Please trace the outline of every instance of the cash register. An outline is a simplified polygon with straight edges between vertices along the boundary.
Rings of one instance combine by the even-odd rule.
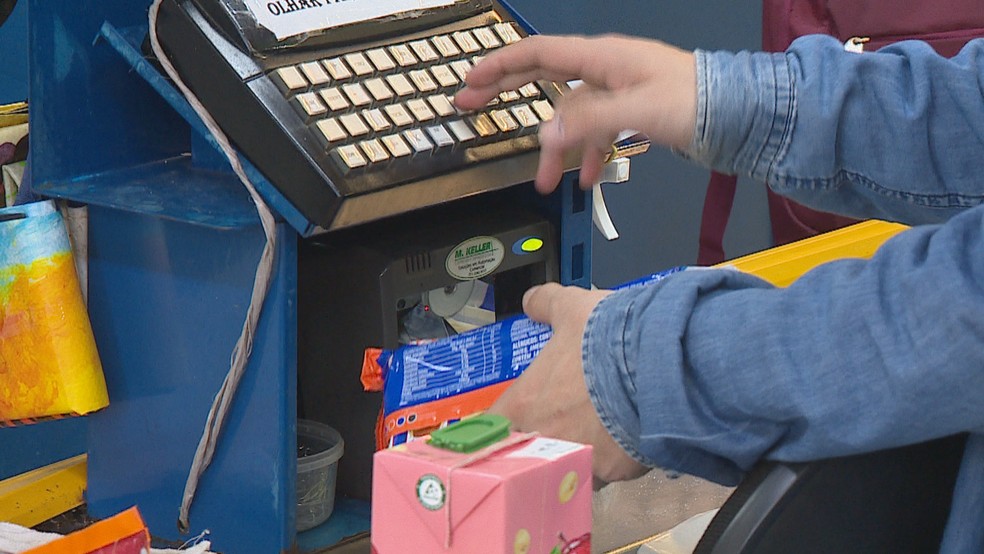
[[[463,87],[467,72],[485,56],[528,35],[512,11],[496,0],[424,0],[377,2],[163,0],[156,31],[164,51],[180,75],[230,139],[311,226],[303,230],[312,237],[300,243],[298,263],[298,417],[320,421],[341,431],[347,449],[339,464],[338,493],[368,501],[378,397],[363,392],[357,375],[366,346],[393,348],[409,340],[426,340],[457,332],[451,324],[464,305],[457,305],[478,282],[493,298],[481,321],[489,322],[520,313],[522,293],[532,285],[561,280],[559,222],[529,190],[514,187],[532,180],[537,165],[537,127],[554,116],[554,105],[567,86],[539,80],[502,93],[482,110],[463,112],[452,105],[455,92]],[[448,270],[445,259],[454,246],[483,236],[503,245],[501,257],[474,278]],[[532,238],[541,246],[525,250],[512,246]],[[579,267],[567,275],[586,277]]]
[[[358,2],[219,0],[165,0],[161,6],[157,35],[180,74],[230,138],[319,232],[339,229],[527,182],[535,173],[538,125],[553,117],[553,104],[566,88],[563,83],[533,82],[502,94],[481,111],[462,113],[451,103],[471,67],[489,53],[528,34],[509,9],[495,0],[409,0],[382,2]]]

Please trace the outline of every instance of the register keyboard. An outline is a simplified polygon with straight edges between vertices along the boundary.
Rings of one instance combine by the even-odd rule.
[[[456,17],[431,20],[425,17],[402,20],[380,37],[381,29],[365,27],[378,33],[356,44],[322,43],[256,53],[198,6],[207,0],[166,0],[160,16],[159,38],[178,70],[243,154],[253,162],[286,199],[321,231],[329,231],[532,180],[536,170],[537,128],[553,117],[555,101],[566,87],[550,82],[533,82],[499,95],[480,111],[462,112],[453,105],[454,94],[463,87],[466,74],[486,55],[525,36],[522,27],[496,2],[471,0],[458,3]]]
[[[393,162],[413,163],[415,156],[441,155],[456,148],[500,141],[511,136],[532,133],[540,122],[552,118],[554,109],[537,84],[529,83],[518,90],[503,92],[484,111],[464,114],[453,106],[453,93],[463,86],[466,74],[485,54],[503,45],[518,41],[521,37],[512,23],[498,23],[373,49],[348,53],[343,56],[281,67],[271,72],[281,90],[316,133],[341,171],[345,173],[361,169],[371,171]]]

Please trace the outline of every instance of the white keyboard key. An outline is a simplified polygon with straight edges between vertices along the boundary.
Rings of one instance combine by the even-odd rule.
[[[316,125],[322,136],[329,144],[345,140],[348,136],[347,134],[339,123],[337,119],[333,118],[316,121]]]
[[[512,114],[522,127],[529,128],[537,126],[540,122],[537,116],[529,105],[525,104],[521,104],[512,107],[510,110]]]
[[[514,27],[512,23],[505,22],[495,24],[494,28],[496,32],[505,44],[511,44],[520,40],[521,40],[521,37]]]
[[[340,161],[343,170],[347,171],[357,169],[366,166],[368,162],[355,145],[343,145],[332,151],[335,155],[336,159]]]
[[[467,60],[456,60],[449,64],[451,68],[462,82],[464,82],[468,73],[472,67],[472,64]]]
[[[490,137],[498,134],[498,129],[494,123],[487,114],[482,113],[469,119],[469,122],[479,135],[484,138]]]
[[[528,98],[535,98],[540,95],[540,91],[536,84],[532,83],[528,83],[520,88],[519,92],[523,97]]]
[[[410,148],[405,141],[401,138],[399,134],[394,134],[392,135],[385,136],[380,139],[384,145],[388,150],[392,157],[397,158],[407,156],[411,154]]]
[[[434,91],[438,88],[430,73],[427,69],[409,71],[409,77],[419,91],[425,93]]]
[[[496,126],[504,133],[514,131],[519,128],[519,124],[511,114],[506,110],[491,110],[490,115],[491,119],[495,122]]]
[[[402,96],[411,95],[415,93],[415,89],[408,79],[404,74],[395,74],[386,77],[386,81],[397,95]]]
[[[273,73],[286,91],[293,92],[306,89],[308,87],[308,83],[297,67],[293,66],[277,68]]]
[[[402,104],[394,104],[390,105],[386,105],[384,108],[387,114],[396,126],[401,127],[413,124],[414,123],[414,119]]]
[[[434,119],[435,115],[424,100],[418,98],[409,100],[406,103],[407,107],[417,120],[421,122],[425,122]]]
[[[417,59],[409,47],[405,44],[400,44],[389,47],[389,52],[401,67],[406,67],[414,65],[418,63]]]
[[[542,121],[546,122],[552,119],[554,115],[554,109],[548,100],[538,100],[533,102],[532,103],[532,108]]]
[[[318,98],[318,94],[311,92],[305,92],[295,96],[295,100],[299,105],[305,114],[309,117],[315,117],[327,113],[327,108]]]
[[[373,131],[377,133],[388,129],[392,126],[389,121],[380,109],[373,109],[369,110],[366,110],[362,113],[363,117]]]
[[[427,100],[430,105],[437,114],[442,117],[447,117],[456,114],[456,110],[448,97],[443,94],[428,96]]]
[[[371,102],[371,98],[360,83],[350,83],[352,84],[343,85],[342,89],[346,96],[354,106],[368,106]]]
[[[460,82],[448,65],[436,65],[429,68],[434,78],[441,87],[447,88],[455,86]]]
[[[468,53],[474,53],[480,51],[481,47],[470,31],[464,30],[452,34],[452,37],[463,52]]]
[[[420,60],[422,62],[430,62],[438,60],[439,56],[437,52],[426,39],[423,40],[413,41],[409,43],[410,48],[411,48]]]
[[[356,75],[361,76],[371,75],[375,70],[363,53],[359,52],[346,54],[344,57],[345,60],[355,73]]]
[[[493,31],[490,28],[484,27],[473,29],[473,34],[481,45],[486,49],[493,49],[502,46],[502,43]]]
[[[417,155],[431,152],[433,149],[433,145],[421,129],[411,129],[403,132],[403,136],[410,146],[414,154]]]
[[[319,92],[322,99],[329,108],[333,111],[339,111],[347,109],[349,107],[349,103],[345,97],[337,87],[332,87]]]
[[[385,81],[381,78],[373,78],[365,81],[364,86],[376,101],[381,102],[391,99],[394,94],[390,87],[386,85]]]
[[[311,84],[316,86],[326,84],[330,81],[330,77],[322,65],[318,61],[300,64],[300,70]]]
[[[452,39],[447,35],[439,35],[432,38],[433,43],[441,55],[446,58],[452,57],[460,54],[460,50]]]
[[[378,71],[382,72],[389,71],[395,68],[396,64],[389,54],[387,54],[385,50],[381,48],[377,48],[366,51],[366,55]]]
[[[339,116],[339,120],[347,132],[353,137],[357,137],[369,134],[369,129],[361,117],[356,113]]]
[[[351,78],[352,74],[350,70],[340,58],[334,58],[330,59],[322,60],[323,65],[334,80],[345,80]]]
[[[447,148],[454,145],[454,140],[450,134],[444,126],[440,124],[425,128],[427,133],[435,145],[437,149]]]
[[[375,139],[364,141],[359,144],[360,148],[371,163],[378,163],[389,159],[389,155],[379,140]]]
[[[466,143],[475,139],[476,135],[464,120],[454,120],[446,123],[447,126],[458,141],[462,143]]]
[[[501,93],[500,92],[499,97],[501,101],[506,103],[515,101],[521,98],[519,91],[505,91]]]

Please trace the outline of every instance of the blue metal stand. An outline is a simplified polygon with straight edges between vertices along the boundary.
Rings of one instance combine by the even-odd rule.
[[[264,239],[259,225],[225,230],[90,205],[90,314],[97,333],[111,398],[110,407],[90,418],[88,505],[90,514],[103,518],[137,504],[154,535],[172,539],[181,538],[175,524],[184,486],[209,406],[228,369],[230,348],[235,344],[249,300],[253,274]],[[264,306],[254,348],[213,461],[202,480],[191,511],[192,537],[208,529],[217,549],[228,552],[280,552],[293,543],[296,410],[296,240],[287,225],[280,224],[275,276]]]
[[[111,406],[90,418],[87,508],[94,517],[106,517],[136,504],[155,536],[179,541],[209,530],[214,550],[239,554],[282,552],[298,544],[295,527],[297,363],[297,243],[312,227],[247,163],[261,194],[279,214],[275,276],[266,300],[252,355],[212,463],[202,479],[192,509],[190,535],[179,534],[176,524],[184,484],[210,405],[228,369],[229,358],[243,322],[264,237],[249,196],[230,172],[223,171],[199,122],[181,97],[139,54],[148,3],[119,0],[73,3],[54,0],[30,0],[32,159],[35,189],[42,194],[83,202],[89,206],[89,310],[109,388]],[[590,204],[569,175],[559,193],[543,201],[562,233],[562,281],[590,286]],[[369,529],[364,506],[357,506],[349,513],[336,513],[326,525],[341,525],[345,530],[326,533],[336,540],[348,532]]]

